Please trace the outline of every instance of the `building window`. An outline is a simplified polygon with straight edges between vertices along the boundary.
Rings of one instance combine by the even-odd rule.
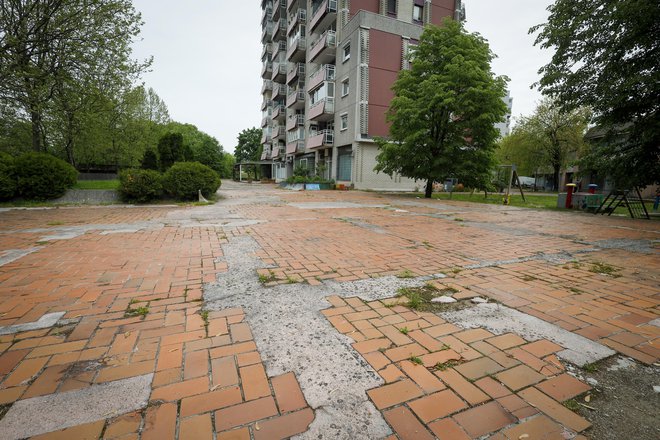
[[[387,0],[387,13],[390,15],[396,15],[397,13],[397,0]]]
[[[423,20],[423,8],[422,6],[414,5],[413,8],[413,20],[416,22],[422,22]]]
[[[342,83],[341,96],[344,97],[348,95],[350,91],[349,83],[349,79],[347,77]]]
[[[345,113],[340,116],[340,130],[343,131],[348,129],[348,115],[349,114]]]
[[[343,46],[343,52],[342,50],[343,56],[343,62],[345,62],[349,60],[350,58],[350,42]]]

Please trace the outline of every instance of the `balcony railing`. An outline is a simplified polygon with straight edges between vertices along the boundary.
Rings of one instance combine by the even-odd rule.
[[[286,52],[286,41],[284,40],[280,40],[280,41],[272,43],[272,59],[276,59],[280,53],[285,54]]]
[[[275,142],[272,146],[271,153],[271,159],[275,159],[279,157],[280,156],[280,152],[284,150],[285,146],[278,143],[276,145]]]
[[[278,22],[277,21],[273,28],[272,35],[273,40],[286,39],[287,25],[287,21],[286,17],[281,17]]]
[[[289,15],[288,19],[288,23],[287,34],[290,34],[291,32],[297,25],[306,23],[307,12],[306,9],[300,8],[292,14]]]
[[[264,27],[262,32],[262,36],[261,39],[262,43],[266,43],[268,41],[272,38],[273,30],[273,23],[269,20]]]
[[[312,30],[316,27],[321,23],[326,21],[330,21],[336,15],[337,9],[337,0],[325,0],[312,9],[312,17],[310,21],[310,29]]]
[[[265,79],[262,86],[261,92],[262,94],[273,89],[273,84],[272,80],[268,79]]]
[[[305,98],[305,91],[303,88],[299,88],[290,88],[287,98],[286,105],[288,109],[298,103],[299,104],[304,104]]]
[[[278,83],[274,83],[271,97],[274,99],[281,95],[282,96],[284,96],[287,89],[285,85],[283,84]]]
[[[272,14],[273,10],[273,7],[272,3],[267,3],[265,7],[263,8],[262,12],[262,16],[261,18],[263,23],[266,18],[270,18]]]
[[[296,78],[304,78],[305,74],[305,63],[290,63],[287,74],[286,83],[289,84]]]
[[[271,148],[264,146],[261,157],[261,160],[267,160],[271,159]]]
[[[271,79],[275,81],[278,81],[282,79],[286,75],[287,71],[287,67],[286,63],[282,62],[274,62],[272,68],[272,74]]]
[[[282,11],[283,8],[285,13],[286,12],[287,2],[287,0],[276,0],[273,4],[273,6],[271,15],[271,19],[274,21],[278,20]]]
[[[328,120],[334,117],[334,97],[326,97],[317,102],[311,106],[308,115],[308,120]]]
[[[261,108],[262,112],[264,109],[265,111],[268,106],[273,104],[273,101],[265,98],[262,102]]]
[[[297,141],[288,142],[286,146],[286,155],[293,154],[304,152],[305,148],[305,144],[304,140],[295,140]]]
[[[276,105],[273,110],[272,115],[272,119],[275,120],[285,116],[285,109],[284,105]]]
[[[326,146],[334,146],[334,130],[326,129],[311,134],[307,141],[306,147],[310,149]]]
[[[336,32],[333,30],[326,30],[316,42],[312,44],[310,51],[310,56],[309,58],[311,62],[317,57],[326,51],[326,49],[331,49],[332,57],[334,60],[334,48],[336,48]]]
[[[304,60],[304,57],[306,49],[306,41],[305,37],[299,36],[294,39],[290,40],[289,47],[287,53],[287,60],[294,62]]]
[[[307,91],[312,91],[325,81],[335,81],[335,65],[331,64],[324,64],[317,70],[310,75],[307,87]]]
[[[297,128],[297,127],[304,126],[305,122],[304,115],[302,114],[296,114],[289,116],[287,119],[286,127],[287,131],[290,131]]]

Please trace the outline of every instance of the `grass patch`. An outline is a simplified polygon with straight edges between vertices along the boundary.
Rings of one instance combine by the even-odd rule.
[[[80,180],[74,185],[74,189],[91,190],[117,190],[119,187],[119,180],[115,179],[116,180]]]
[[[125,313],[125,317],[131,317],[142,316],[142,317],[146,316],[149,312],[149,308],[145,306],[144,306],[139,307],[134,309],[129,307],[126,311]]]
[[[290,284],[296,284],[300,282],[301,281],[297,279],[290,276],[287,276],[286,279],[287,283]]]
[[[599,369],[597,364],[595,363],[588,363],[586,364],[585,364],[581,367],[585,372],[594,373],[598,371]]]
[[[451,368],[460,364],[460,362],[455,360],[449,360],[449,361],[442,363],[438,363],[434,366],[434,370],[439,371],[445,371],[450,368]]]
[[[420,358],[415,356],[411,356],[409,359],[411,363],[418,365],[422,365],[423,363],[423,362]]]
[[[578,402],[574,399],[571,399],[567,401],[562,404],[568,409],[572,411],[577,412],[580,408],[580,406]]]
[[[621,276],[616,274],[620,269],[602,262],[594,262],[589,270],[589,271],[594,273],[608,275],[617,278]]]
[[[269,275],[259,274],[258,273],[258,278],[260,283],[265,284],[271,282],[278,281],[278,278],[277,278],[272,270],[269,270]]]
[[[451,295],[459,291],[450,287],[446,287],[441,289],[431,283],[427,283],[423,286],[419,287],[400,288],[396,294],[400,297],[405,296],[409,301],[403,305],[415,310],[431,312],[442,311],[459,308],[463,308],[465,305],[460,303],[444,304],[431,302],[435,298],[444,295]]]
[[[413,272],[407,269],[405,269],[396,275],[396,277],[401,279],[414,278],[415,276]]]
[[[404,328],[399,328],[399,330],[402,334],[407,335],[409,333],[409,329],[406,327],[402,327]]]

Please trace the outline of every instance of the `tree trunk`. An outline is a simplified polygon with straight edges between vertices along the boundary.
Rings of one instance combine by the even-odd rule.
[[[34,110],[30,112],[31,122],[32,148],[36,152],[42,152],[41,127],[41,114],[37,111]]]
[[[553,188],[555,191],[559,191],[560,181],[559,182],[560,172],[560,166],[558,165],[553,165],[554,177]]]
[[[425,191],[425,198],[432,198],[433,184],[433,179],[428,179],[426,184]]]

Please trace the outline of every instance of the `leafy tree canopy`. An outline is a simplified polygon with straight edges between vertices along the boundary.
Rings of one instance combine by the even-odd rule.
[[[497,155],[501,163],[514,164],[519,166],[519,175],[529,175],[537,171],[544,171],[549,168],[553,170],[553,189],[558,190],[560,170],[572,161],[574,162],[585,149],[584,136],[590,116],[590,112],[583,108],[566,111],[557,105],[550,99],[545,99],[537,107],[533,115],[520,118],[514,128],[512,134],[502,140]]]
[[[402,70],[393,87],[394,95],[388,114],[388,120],[391,124],[389,139],[377,139],[380,149],[375,170],[390,175],[397,173],[407,177],[426,181],[425,197],[431,197],[433,183],[450,177],[457,178],[467,186],[485,187],[490,180],[490,172],[493,165],[493,152],[499,133],[494,124],[503,120],[507,109],[502,99],[508,78],[494,76],[490,64],[495,55],[491,52],[487,43],[480,35],[467,32],[459,22],[447,19],[442,27],[426,26],[414,54],[411,70]]]
[[[235,147],[234,154],[235,159],[238,163],[246,161],[256,161],[260,160],[262,147],[261,143],[262,131],[261,129],[254,127],[243,130],[238,136],[238,145]]]
[[[660,72],[660,3],[656,0],[557,0],[548,9],[550,13],[548,22],[531,28],[530,33],[538,32],[536,44],[543,48],[554,49],[555,53],[550,63],[540,69],[540,88],[544,94],[551,96],[567,111],[582,106],[590,107],[594,112],[594,122],[607,133],[604,141],[595,144],[580,164],[615,178],[617,186],[626,187],[633,185],[643,186],[660,181],[660,92],[658,84]]]

